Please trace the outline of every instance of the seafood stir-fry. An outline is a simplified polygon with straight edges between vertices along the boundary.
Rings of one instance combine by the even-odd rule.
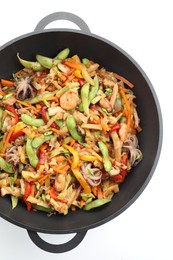
[[[123,77],[113,72],[108,71],[97,63],[85,57],[81,58],[77,55],[69,56],[70,51],[67,47],[52,58],[36,54],[36,61],[23,60],[17,53],[17,58],[24,68],[13,73],[11,79],[1,79],[0,88],[0,196],[10,195],[13,209],[17,206],[19,200],[25,205],[28,211],[35,211],[40,210],[53,214],[58,213],[66,215],[70,211],[78,209],[89,210],[103,205],[110,202],[115,193],[119,192],[120,186],[130,172],[132,167],[137,165],[142,158],[142,153],[139,148],[137,134],[141,131],[140,122],[135,101],[135,96],[132,90],[134,85]]]

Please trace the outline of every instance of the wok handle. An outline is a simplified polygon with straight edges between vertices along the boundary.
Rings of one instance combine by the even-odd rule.
[[[46,16],[41,20],[40,21],[36,26],[34,31],[38,31],[43,30],[46,26],[47,25],[52,22],[58,20],[65,20],[70,21],[77,25],[81,30],[87,33],[91,33],[89,28],[87,24],[85,23],[83,19],[76,15],[72,13],[66,12],[57,12],[50,14]]]
[[[36,246],[37,246],[41,249],[48,252],[53,253],[61,253],[69,251],[73,249],[80,244],[83,239],[85,236],[87,232],[88,231],[79,232],[69,241],[65,243],[57,245],[51,244],[41,239],[39,235],[36,232],[28,230],[27,231],[30,238]]]

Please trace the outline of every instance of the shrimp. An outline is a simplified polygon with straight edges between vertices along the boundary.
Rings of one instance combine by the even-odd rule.
[[[55,183],[55,188],[58,192],[62,192],[60,191],[64,190],[66,183],[66,175],[64,174],[59,174],[56,176]]]
[[[67,91],[67,92],[63,94],[60,98],[60,105],[62,109],[66,110],[70,110],[76,107],[78,103],[79,99],[78,95],[71,91]]]

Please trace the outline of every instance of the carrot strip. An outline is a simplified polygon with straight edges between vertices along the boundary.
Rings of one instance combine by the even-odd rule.
[[[33,197],[34,197],[35,191],[35,187],[36,189],[35,184],[32,184],[31,187],[31,194],[29,194]]]
[[[80,70],[81,71],[83,66],[81,66],[83,65],[74,61],[73,60],[72,58],[71,60],[69,60],[65,61],[65,65],[67,65],[67,66],[76,70]]]
[[[33,109],[37,110],[37,108],[33,106],[32,105],[19,100],[17,100],[18,103],[24,106],[29,107]]]
[[[101,187],[101,185],[98,185],[97,188],[97,195],[98,199],[102,199],[103,197],[103,193]]]
[[[1,79],[1,83],[3,87],[4,86],[10,87],[14,86],[14,81],[7,80],[3,79]]]
[[[2,96],[6,95],[5,94],[1,88],[0,89],[0,95]]]
[[[6,139],[5,140],[4,145],[2,149],[2,153],[3,155],[6,151],[10,138],[14,130],[14,126],[12,127],[11,128],[8,134],[7,135]]]
[[[42,185],[49,175],[47,174],[45,175],[38,180],[38,182]]]

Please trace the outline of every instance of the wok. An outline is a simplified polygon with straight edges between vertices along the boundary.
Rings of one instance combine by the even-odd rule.
[[[107,222],[116,217],[130,206],[139,196],[144,190],[151,178],[158,162],[162,144],[162,120],[161,111],[157,96],[150,81],[140,66],[122,49],[110,41],[101,37],[91,33],[86,23],[79,17],[73,14],[64,12],[57,12],[47,16],[40,21],[33,32],[26,34],[8,42],[0,48],[0,78],[10,78],[13,72],[18,71],[21,67],[16,57],[18,51],[22,57],[27,60],[34,60],[37,53],[47,56],[52,57],[61,50],[67,47],[71,49],[71,55],[77,54],[81,57],[86,57],[93,60],[110,71],[113,71],[125,77],[135,85],[134,92],[137,97],[136,102],[141,123],[142,131],[139,135],[139,142],[143,155],[143,160],[134,168],[120,188],[120,192],[114,196],[111,203],[108,204],[89,212],[78,210],[74,213],[70,212],[67,216],[58,215],[49,217],[43,212],[28,212],[22,203],[12,211],[11,204],[9,197],[0,198],[0,216],[10,222],[27,230],[30,237],[35,244],[42,249],[49,252],[58,253],[68,251],[76,247],[82,241],[88,230],[94,228]],[[66,243],[59,245],[52,245],[42,240],[36,232],[54,234],[61,234],[76,233],[72,240]],[[81,30],[63,29],[44,29],[46,25],[55,20],[60,19],[69,20],[78,25]]]

